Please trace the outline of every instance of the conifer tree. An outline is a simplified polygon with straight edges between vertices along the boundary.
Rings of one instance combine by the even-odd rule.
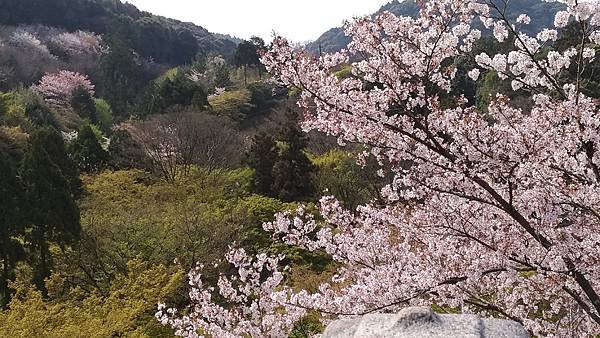
[[[84,87],[79,86],[75,89],[72,94],[71,102],[70,103],[73,110],[81,117],[88,120],[93,123],[97,123],[96,105],[92,96],[88,90]]]
[[[76,166],[68,155],[65,143],[61,135],[53,128],[41,128],[34,133],[31,138],[31,144],[39,143],[48,154],[54,163],[68,182],[67,184],[74,199],[79,198],[82,192],[82,183]]]
[[[107,164],[109,157],[108,152],[103,149],[91,125],[88,124],[83,127],[78,134],[78,135],[71,146],[71,156],[78,167],[81,171],[90,173],[91,172],[96,172],[102,170]]]
[[[34,273],[33,280],[39,289],[45,290],[44,279],[51,275],[52,260],[50,249],[52,243],[62,246],[73,244],[78,237],[81,229],[80,224],[79,212],[71,184],[73,171],[72,166],[64,148],[64,143],[55,129],[39,129],[31,136],[30,147],[25,156],[22,164],[21,175],[24,184],[26,202],[31,208],[27,216],[27,238],[32,254],[30,258]]]
[[[310,198],[314,192],[312,181],[312,175],[315,169],[313,165],[306,155],[305,150],[307,143],[306,136],[298,126],[298,118],[297,114],[290,112],[287,120],[280,130],[280,139],[284,144],[283,148],[280,152],[278,160],[275,163],[272,170],[273,183],[272,190],[280,200],[288,201],[305,200]]]
[[[253,183],[253,187],[256,192],[264,195],[271,196],[273,195],[271,190],[273,183],[272,170],[278,155],[275,139],[267,133],[261,132],[255,136],[252,144],[247,156],[247,163],[254,170]]]
[[[18,208],[22,205],[22,187],[18,179],[8,154],[6,154],[0,147],[0,251],[0,260],[2,267],[0,274],[0,309],[4,309],[10,299],[10,290],[8,286],[9,282],[14,279],[14,268],[17,262],[23,258],[24,252],[22,245],[18,238],[23,235],[23,225],[19,216],[23,211]]]
[[[284,201],[306,200],[313,196],[314,191],[312,177],[315,168],[304,152],[307,144],[307,139],[297,125],[297,115],[289,112],[287,121],[282,125],[277,142],[274,137],[263,132],[255,136],[254,141],[247,156],[247,163],[254,171],[254,188],[257,193],[278,198]]]

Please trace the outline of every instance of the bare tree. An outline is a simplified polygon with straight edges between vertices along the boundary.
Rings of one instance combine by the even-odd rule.
[[[194,166],[211,171],[221,168],[230,168],[238,165],[242,151],[242,140],[230,121],[225,118],[197,112],[185,112],[166,115],[160,115],[146,121],[128,122],[120,126],[131,134],[135,141],[141,145],[157,170],[163,175],[166,180],[173,182],[180,176],[187,176]]]

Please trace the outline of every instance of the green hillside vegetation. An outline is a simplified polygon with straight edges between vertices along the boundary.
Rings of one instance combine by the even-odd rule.
[[[185,304],[185,274],[196,262],[210,266],[221,259],[223,254],[233,242],[241,243],[249,252],[282,252],[287,254],[291,263],[298,267],[290,277],[290,284],[305,288],[316,285],[327,273],[327,260],[275,245],[261,228],[263,222],[270,221],[276,212],[294,209],[295,205],[252,193],[252,170],[245,168],[231,171],[211,172],[196,169],[187,177],[172,184],[142,170],[106,171],[97,175],[83,177],[84,194],[80,201],[81,215],[81,232],[78,241],[69,247],[50,246],[55,265],[52,274],[46,281],[47,297],[28,283],[32,272],[27,264],[20,264],[16,271],[17,279],[11,286],[14,292],[8,311],[0,314],[0,332],[2,336],[21,337],[40,336],[50,332],[50,337],[101,337],[116,336],[139,337],[170,337],[174,334],[152,318],[158,301],[167,301],[171,304]],[[315,159],[317,167],[335,166],[345,178],[341,185],[351,182],[352,165],[332,159],[343,155],[339,154]],[[221,266],[212,270],[211,278],[215,278],[219,272],[227,272],[227,266]],[[363,192],[357,191],[350,194],[367,197]],[[306,278],[306,272],[315,277]],[[329,168],[320,174],[327,175]]]

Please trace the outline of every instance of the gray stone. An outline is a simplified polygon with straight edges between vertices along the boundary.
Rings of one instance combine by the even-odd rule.
[[[402,310],[397,314],[371,314],[353,319],[343,319],[332,322],[324,332],[323,338],[461,338],[529,338],[528,334],[521,324],[513,321],[494,319],[482,319],[474,315],[458,314],[437,314],[427,307],[410,307]]]

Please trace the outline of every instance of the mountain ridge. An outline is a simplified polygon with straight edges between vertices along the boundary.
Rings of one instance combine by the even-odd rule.
[[[86,30],[105,35],[117,35],[125,37],[133,49],[145,57],[151,58],[161,63],[174,64],[182,64],[188,62],[197,54],[221,54],[228,58],[232,57],[237,45],[237,39],[221,34],[210,32],[205,28],[190,22],[183,22],[178,20],[156,15],[139,9],[132,4],[116,0],[2,0],[0,4],[0,25],[10,26],[29,25],[44,25],[72,30]]]

